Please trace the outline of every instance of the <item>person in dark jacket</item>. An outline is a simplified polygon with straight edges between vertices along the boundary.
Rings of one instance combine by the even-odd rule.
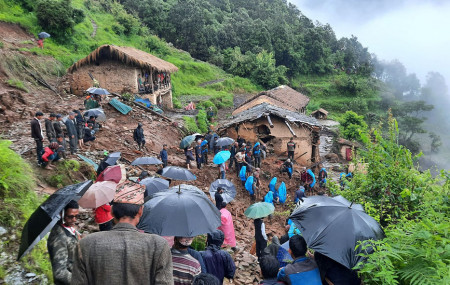
[[[233,166],[233,162],[234,164],[235,162],[237,167],[237,163],[235,157],[236,153],[239,151],[239,147],[237,142],[236,142],[231,146],[230,150],[231,156],[230,155],[229,169],[231,170]]]
[[[65,123],[69,139],[69,142],[71,154],[75,154],[77,152],[78,138],[78,134],[76,126],[75,117],[76,113],[72,112],[67,119]]]
[[[220,285],[220,283],[218,279],[214,275],[206,273],[202,273],[194,277],[194,279],[192,283],[192,285]]]
[[[166,167],[168,164],[168,157],[167,148],[167,144],[165,144],[164,143],[163,148],[160,152],[159,157],[163,163],[163,167]]]
[[[241,138],[239,134],[237,137],[236,143],[237,142],[238,144],[238,146],[240,149],[245,142],[245,139]]]
[[[48,119],[45,119],[45,124],[46,134],[49,142],[56,142],[56,132],[53,125],[53,121],[55,120],[56,115],[52,113],[51,112]]]
[[[200,264],[201,268],[201,272],[203,273],[207,273],[206,267],[202,257],[199,251],[197,251],[190,246],[187,249],[189,254],[197,260]]]
[[[202,163],[206,165],[208,164],[208,150],[209,152],[208,146],[209,144],[207,140],[205,140],[207,139],[203,140],[201,144],[202,150]]]
[[[277,280],[277,276],[280,266],[278,261],[276,257],[272,256],[268,255],[270,256],[265,256],[261,258],[259,263],[261,271],[261,273],[264,279],[258,284],[263,285],[269,285],[284,284],[284,283]]]
[[[214,154],[217,154],[220,150],[221,152],[221,147],[217,145],[218,138],[219,138],[218,136],[214,136],[213,145]]]
[[[133,137],[134,141],[138,144],[138,149],[140,150],[144,148],[145,144],[145,140],[144,131],[142,127],[143,125],[142,123],[138,123],[138,125],[136,129],[134,130]]]
[[[198,170],[199,169],[201,169],[202,159],[202,153],[201,140],[199,140],[198,139],[197,144],[194,149],[195,151],[195,156]]]
[[[64,139],[65,135],[65,126],[63,122],[62,124],[62,115],[60,114],[58,114],[55,116],[55,120],[53,122],[53,129],[55,130],[56,138],[59,136],[63,137]]]
[[[292,178],[293,170],[293,164],[289,158],[283,163],[283,164],[280,170],[280,173],[287,172],[290,180]]]
[[[76,114],[75,117],[75,123],[77,131],[78,143],[78,147],[81,149],[84,144],[85,122],[86,124],[86,122],[83,116],[80,111],[80,110],[75,109],[72,111]]]
[[[224,278],[233,279],[235,272],[236,268],[233,260],[229,253],[220,249],[224,241],[224,235],[222,231],[218,230],[214,230],[212,233],[208,233],[207,240],[207,246],[205,250],[201,252],[204,261],[206,266],[207,272],[215,276],[219,279],[221,285],[223,283]]]
[[[278,273],[277,279],[288,284],[288,285],[295,284],[299,284],[320,285],[322,284],[319,271],[315,261],[305,256],[307,251],[307,247],[305,239],[300,235],[295,235],[290,238],[289,243],[289,252],[294,260],[294,262],[280,269]]]
[[[212,145],[213,141],[213,137],[211,133],[211,131],[208,131],[206,135],[205,136],[205,140],[208,141],[208,151],[211,150]]]
[[[361,281],[358,277],[356,271],[347,268],[341,264],[320,253],[315,251],[314,255],[314,259],[318,265],[323,284],[329,284],[328,281],[332,282],[332,284],[337,285],[360,285]]]
[[[216,206],[218,210],[222,209],[222,205],[223,199],[222,195],[221,195],[223,192],[224,191],[222,187],[218,187],[216,192],[215,193],[214,197],[215,199]]]
[[[263,256],[263,252],[264,250],[267,246],[267,236],[265,232],[265,225],[262,218],[260,218],[254,220],[255,235],[256,247],[256,254],[258,258],[258,260]]]
[[[91,142],[89,141],[93,141],[97,138],[94,135],[93,125],[90,123],[89,122],[87,127],[85,127],[84,132],[83,142],[86,143]]]
[[[41,158],[43,151],[43,140],[44,140],[42,131],[42,127],[40,121],[43,117],[43,113],[39,111],[37,111],[33,119],[30,124],[31,126],[31,137],[35,140],[36,146],[37,161],[40,166],[41,162]]]

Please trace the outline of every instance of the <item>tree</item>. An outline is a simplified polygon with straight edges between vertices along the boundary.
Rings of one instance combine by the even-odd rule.
[[[67,40],[72,35],[74,26],[84,20],[84,14],[82,10],[74,9],[71,5],[71,0],[39,0],[36,5],[36,14],[39,25],[45,28],[56,40],[61,41]]]
[[[340,122],[340,128],[342,136],[347,139],[352,140],[360,140],[362,139],[362,135],[366,133],[367,131],[367,125],[364,120],[364,116],[360,116],[356,113],[352,111],[347,111],[339,122]]]

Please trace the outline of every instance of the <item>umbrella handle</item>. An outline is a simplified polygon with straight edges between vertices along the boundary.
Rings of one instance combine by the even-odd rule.
[[[348,207],[350,210],[354,202],[351,202],[351,203]]]

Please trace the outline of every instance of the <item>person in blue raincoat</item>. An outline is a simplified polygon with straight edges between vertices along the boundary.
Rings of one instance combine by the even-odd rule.
[[[266,195],[264,197],[264,202],[271,203],[273,204],[274,199],[273,198],[273,193],[272,191],[268,191]]]
[[[253,147],[253,153],[254,165],[256,168],[260,168],[261,162],[261,154],[260,143],[258,142],[257,141]]]
[[[200,145],[201,147],[201,153],[202,159],[202,163],[207,164],[208,164],[208,142],[206,139],[202,141]]]
[[[305,192],[305,188],[302,186],[300,186],[298,190],[295,192],[295,196],[294,203],[296,203],[300,201],[304,202],[303,201],[303,197],[304,198],[306,197]]]
[[[311,183],[309,185],[310,190],[315,186],[316,182],[315,175],[310,168],[309,170],[308,168],[307,173],[310,175],[312,179]]]
[[[252,200],[253,202],[255,199],[255,194],[258,190],[256,184],[256,183],[253,176],[249,176],[246,181],[245,184],[245,188],[249,193]]]
[[[282,182],[278,189],[278,192],[279,202],[283,204],[286,202],[287,197],[287,193],[286,186],[284,182]]]
[[[325,168],[321,168],[319,172],[319,177],[318,175],[319,182],[319,186],[321,187],[325,187],[327,180],[327,172]]]
[[[239,173],[239,176],[242,183],[242,187],[243,185],[245,188],[245,183],[247,179],[246,174],[246,166],[242,166]]]

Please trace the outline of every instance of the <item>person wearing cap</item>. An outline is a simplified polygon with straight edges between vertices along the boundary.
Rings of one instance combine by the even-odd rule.
[[[145,144],[145,138],[144,134],[143,125],[142,123],[138,123],[138,125],[136,129],[134,130],[133,135],[133,139],[138,145],[138,149],[140,150],[142,149],[143,151]]]
[[[125,181],[117,186],[111,209],[112,214],[116,223],[112,230],[99,232],[88,235],[81,240],[77,246],[72,276],[72,284],[135,284],[170,285],[174,284],[172,258],[170,248],[166,240],[160,236],[140,232],[136,227],[143,213],[144,194],[145,186],[129,181]]]
[[[49,142],[56,142],[56,132],[53,126],[53,121],[55,120],[56,116],[56,114],[51,113],[49,116],[49,118],[45,119],[45,124],[46,134]]]
[[[50,164],[54,161],[56,161],[60,159],[57,152],[59,145],[57,142],[53,142],[47,147],[45,147],[44,152],[44,153],[42,156],[43,165],[45,165],[45,169],[49,170],[55,168]]]
[[[173,273],[174,285],[190,285],[192,282],[195,276],[201,274],[201,266],[199,261],[190,254],[189,255],[188,249],[192,242],[194,237],[178,237],[174,237],[174,242],[173,246],[171,250],[172,255]]]
[[[41,156],[43,152],[43,140],[44,140],[42,131],[42,127],[40,121],[43,117],[43,113],[39,111],[37,111],[33,119],[30,123],[31,127],[31,137],[35,140],[36,146],[36,151],[38,164],[39,164],[43,161],[41,161]]]
[[[78,134],[76,126],[76,122],[75,119],[76,113],[72,112],[71,112],[65,122],[65,127],[66,125],[67,132],[69,139],[70,150],[72,155],[76,153],[77,152],[78,138]]]
[[[47,246],[50,257],[52,268],[54,284],[71,284],[73,268],[73,264],[75,256],[75,250],[79,240],[82,237],[76,228],[76,223],[79,218],[79,206],[77,202],[72,200],[64,208],[62,218],[52,229],[47,242]]]

